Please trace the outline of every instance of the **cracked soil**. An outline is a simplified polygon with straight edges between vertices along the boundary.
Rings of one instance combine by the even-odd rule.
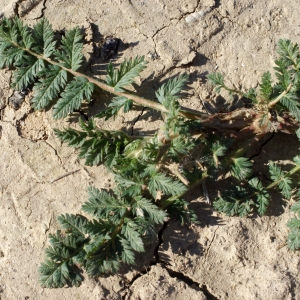
[[[188,228],[182,227],[176,222],[166,223],[159,232],[158,238],[143,255],[138,256],[137,264],[131,268],[124,267],[120,274],[93,279],[86,277],[80,288],[42,289],[38,281],[38,266],[44,258],[44,249],[47,244],[47,235],[57,229],[56,216],[63,213],[79,213],[82,204],[86,198],[86,187],[91,185],[101,188],[109,188],[112,182],[111,175],[102,167],[86,167],[73,150],[61,144],[54,136],[52,129],[75,124],[79,116],[88,118],[106,104],[106,94],[97,95],[93,106],[84,108],[65,120],[58,122],[51,119],[51,112],[33,112],[30,107],[31,94],[25,95],[19,108],[10,105],[14,91],[10,88],[11,72],[7,70],[0,70],[0,279],[0,296],[2,300],[21,299],[109,299],[178,299],[283,300],[300,299],[299,252],[293,252],[282,246],[286,238],[290,204],[274,195],[271,207],[266,216],[249,218],[228,218],[216,213],[204,200],[201,188],[192,192],[188,197],[202,224]],[[118,51],[111,58],[116,65],[126,58],[144,54],[149,62],[148,66],[132,88],[141,95],[154,100],[154,91],[168,78],[182,72],[190,74],[190,88],[181,103],[185,107],[211,113],[225,108],[221,97],[217,97],[206,80],[206,75],[218,69],[233,86],[246,89],[256,86],[263,72],[272,69],[276,55],[276,43],[281,37],[300,43],[299,1],[220,0],[130,0],[0,0],[0,16],[19,16],[26,24],[33,25],[45,15],[58,33],[76,26],[81,27],[85,35],[86,72],[93,76],[103,76],[108,61],[102,61],[99,49],[105,37],[112,36],[120,40]],[[268,159],[283,161],[300,150],[296,138],[282,134],[270,136],[253,150],[252,156],[259,160],[255,172],[261,176],[267,176],[266,166]],[[103,122],[98,124],[108,129],[124,129],[135,135],[142,135],[146,132],[153,132],[161,123],[161,115],[146,108],[123,115],[119,115],[114,122]],[[216,182],[206,187],[213,200],[221,182]]]

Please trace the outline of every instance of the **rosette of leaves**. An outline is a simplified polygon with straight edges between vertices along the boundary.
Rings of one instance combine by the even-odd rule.
[[[280,40],[278,46],[279,59],[275,61],[275,83],[270,72],[264,73],[258,88],[243,92],[227,86],[221,73],[210,74],[208,78],[216,87],[217,93],[223,89],[251,102],[252,108],[210,115],[200,112],[192,112],[180,106],[179,101],[188,79],[186,73],[169,80],[160,87],[155,94],[158,103],[129,93],[125,90],[147,66],[143,56],[123,61],[117,69],[109,62],[105,80],[89,77],[80,71],[84,58],[82,54],[83,43],[80,28],[71,29],[58,41],[47,19],[43,18],[32,28],[22,24],[19,18],[9,19],[2,18],[0,26],[0,66],[14,69],[12,85],[17,91],[33,84],[32,106],[38,110],[53,106],[53,118],[63,118],[79,108],[83,101],[91,101],[93,92],[96,87],[111,93],[114,97],[106,109],[98,113],[94,118],[112,118],[122,110],[126,113],[137,105],[151,108],[162,112],[164,116],[163,126],[152,136],[131,136],[122,131],[108,131],[97,127],[95,119],[91,118],[86,122],[80,121],[80,130],[72,128],[55,129],[56,136],[71,147],[78,149],[79,156],[89,166],[103,164],[114,174],[115,184],[112,190],[99,190],[94,187],[88,189],[89,199],[81,208],[90,218],[79,215],[63,214],[57,218],[62,229],[49,236],[50,245],[46,250],[46,261],[40,265],[41,284],[45,287],[62,287],[66,285],[79,285],[83,278],[80,271],[85,270],[91,277],[118,271],[121,264],[135,264],[135,253],[145,251],[146,245],[155,239],[159,226],[171,218],[186,224],[196,222],[196,216],[183,196],[190,190],[202,184],[203,191],[207,191],[206,182],[217,180],[221,176],[227,176],[232,183],[212,204],[217,210],[231,216],[235,215],[246,216],[256,211],[261,215],[265,214],[271,200],[269,190],[276,187],[287,200],[294,195],[292,176],[300,170],[300,160],[297,155],[294,159],[294,165],[290,171],[284,171],[277,163],[269,162],[269,170],[272,183],[266,186],[257,178],[252,176],[252,162],[245,155],[248,149],[268,132],[284,130],[293,134],[300,118],[299,103],[300,86],[299,79],[300,55],[298,45],[286,40]],[[297,202],[292,209],[297,215],[289,222],[288,246],[292,249],[299,249],[299,206]],[[245,132],[253,135],[241,146],[238,136],[243,136]]]

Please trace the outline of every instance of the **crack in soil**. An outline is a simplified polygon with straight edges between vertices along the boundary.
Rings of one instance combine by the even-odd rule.
[[[130,287],[136,280],[149,272],[152,266],[156,265],[160,263],[165,263],[164,261],[160,261],[159,255],[158,253],[159,249],[163,242],[163,232],[166,228],[168,224],[168,222],[164,222],[163,226],[162,227],[158,232],[158,242],[156,247],[155,247],[153,255],[154,255],[154,260],[150,262],[148,267],[145,267],[145,270],[141,270],[138,274],[133,277],[132,280],[127,283],[127,287]]]
[[[24,1],[25,0],[20,0],[15,3],[14,11],[15,15],[19,18],[19,9],[20,3]]]
[[[207,258],[207,257],[209,253],[211,246],[215,238],[216,232],[219,228],[219,225],[214,232],[213,235],[213,236],[206,252],[205,257],[205,263]]]
[[[198,291],[202,291],[208,300],[217,300],[218,298],[216,297],[208,291],[207,286],[203,284],[203,285],[199,286],[201,285],[197,282],[196,282],[191,278],[184,274],[180,272],[175,271],[165,266],[163,267],[168,271],[169,275],[173,278],[175,278],[184,282],[190,287],[193,289]]]
[[[58,154],[58,152],[51,144],[46,141],[42,140],[44,141],[40,141],[43,142],[49,146],[49,147],[53,149],[55,156],[57,156],[63,169],[67,172],[69,171],[65,168],[65,167],[63,162],[61,158]]]
[[[44,17],[44,12],[46,9],[47,8],[46,5],[47,0],[44,0],[43,3],[43,8],[41,10],[41,15],[38,17],[33,19],[36,20],[40,19]]]
[[[133,132],[135,124],[139,121],[140,118],[143,114],[146,108],[147,107],[143,107],[141,112],[133,122],[132,126],[131,127],[131,136],[133,136]]]
[[[199,7],[200,3],[200,0],[197,0],[197,3],[195,7],[192,11],[184,13],[179,17],[178,21],[182,20],[182,19],[188,15],[189,15],[196,12],[196,11]]]
[[[210,292],[205,284],[201,284],[193,280],[193,279],[181,272],[175,271],[168,267],[168,263],[160,259],[158,252],[160,247],[164,243],[163,233],[168,226],[169,222],[165,222],[161,228],[158,233],[158,242],[155,248],[154,253],[154,260],[150,262],[149,266],[144,268],[146,269],[141,271],[128,282],[127,283],[124,289],[127,289],[126,293],[122,297],[123,300],[130,299],[130,286],[138,279],[149,272],[152,266],[159,265],[167,271],[171,278],[175,278],[187,284],[191,288],[198,291],[202,291],[208,300],[215,300],[219,299]],[[214,233],[214,235],[210,245],[210,247],[214,239],[217,228]]]
[[[53,218],[53,214],[51,214],[50,219],[48,225],[45,230],[44,235],[45,233],[45,239],[42,244],[42,248],[43,250],[48,240],[48,238],[47,234],[50,229],[51,225],[52,222],[54,217]]]
[[[253,154],[249,159],[250,160],[254,158],[255,157],[259,156],[264,146],[270,142],[274,137],[275,136],[275,132],[272,132],[271,136],[264,142],[262,144],[259,149],[257,153]]]

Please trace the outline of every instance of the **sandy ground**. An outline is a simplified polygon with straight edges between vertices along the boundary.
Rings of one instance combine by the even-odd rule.
[[[75,151],[64,146],[54,137],[52,128],[66,126],[72,123],[78,116],[59,122],[52,121],[50,112],[32,112],[30,108],[30,93],[19,109],[8,103],[14,92],[10,87],[11,71],[1,70],[0,75],[0,292],[1,300],[24,299],[178,299],[283,300],[300,299],[299,252],[291,252],[285,247],[280,247],[285,240],[287,233],[286,223],[290,216],[289,204],[274,196],[271,208],[264,218],[227,218],[214,212],[203,200],[201,191],[194,191],[189,198],[202,224],[189,229],[182,227],[177,222],[170,222],[162,231],[160,239],[150,247],[146,255],[140,257],[135,267],[123,270],[119,275],[93,279],[87,277],[79,288],[49,289],[41,288],[38,281],[38,266],[44,257],[44,249],[47,244],[47,235],[57,229],[56,216],[63,213],[79,213],[81,205],[86,200],[86,187],[91,185],[101,188],[109,188],[112,179],[103,167],[85,167],[83,161],[78,160]],[[295,42],[300,42],[299,2],[295,0],[287,1],[278,0],[262,1],[258,0],[228,1],[208,0],[159,0],[129,1],[89,0],[1,0],[0,15],[21,17],[26,24],[34,25],[43,15],[49,19],[55,30],[63,30],[78,26],[85,31],[86,72],[94,76],[102,76],[107,64],[98,54],[102,38],[113,35],[121,40],[118,53],[111,58],[117,65],[122,59],[144,54],[150,63],[133,88],[141,95],[153,100],[155,90],[165,79],[181,72],[190,73],[190,87],[187,98],[183,100],[182,105],[197,110],[217,111],[222,103],[206,82],[205,76],[216,69],[224,74],[232,85],[246,89],[256,85],[263,71],[272,70],[276,56],[275,47],[279,38],[288,38]],[[145,109],[116,118],[116,122],[101,124],[106,127],[133,130],[137,135],[155,129],[160,122],[159,115]],[[297,153],[300,145],[295,138],[278,134],[258,150],[260,163],[265,166],[271,155],[274,160],[286,159],[287,152],[283,147],[288,142],[290,152]],[[102,106],[105,97],[100,94],[94,107],[85,113],[91,114]],[[218,182],[208,187],[211,194],[217,190]],[[69,172],[78,171],[57,181],[52,181]],[[192,20],[193,12],[199,12],[199,18]]]

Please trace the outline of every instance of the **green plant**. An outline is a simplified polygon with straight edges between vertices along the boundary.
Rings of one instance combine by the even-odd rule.
[[[293,168],[288,172],[273,162],[268,163],[272,183],[266,186],[257,178],[252,176],[252,162],[245,155],[248,149],[269,132],[280,131],[299,135],[298,124],[300,117],[299,103],[300,82],[299,78],[300,56],[298,46],[287,40],[280,40],[278,46],[279,59],[275,61],[276,83],[269,72],[264,73],[259,88],[243,92],[227,87],[221,74],[211,74],[207,77],[216,87],[217,92],[223,89],[244,99],[252,100],[252,107],[212,115],[197,113],[181,108],[178,101],[188,79],[187,75],[181,74],[161,86],[155,94],[158,102],[151,101],[130,93],[126,89],[147,65],[143,57],[126,60],[117,69],[109,62],[105,81],[87,76],[79,71],[83,61],[82,49],[83,43],[79,28],[71,29],[58,43],[48,21],[44,17],[31,29],[17,19],[2,19],[0,27],[0,67],[14,68],[12,86],[18,90],[33,84],[32,106],[38,110],[53,106],[53,118],[62,118],[80,108],[83,101],[91,101],[94,89],[102,89],[114,95],[108,108],[86,122],[80,121],[81,130],[70,128],[55,131],[56,136],[70,146],[78,149],[80,158],[85,159],[86,165],[97,165],[102,163],[114,174],[115,184],[113,189],[106,191],[92,187],[88,188],[89,200],[81,206],[83,211],[91,215],[91,219],[78,215],[65,214],[57,217],[62,229],[49,236],[50,245],[46,250],[47,260],[40,265],[41,285],[47,287],[61,287],[65,285],[79,285],[83,278],[77,270],[83,267],[91,277],[110,272],[117,272],[121,263],[134,264],[136,252],[143,252],[145,245],[155,237],[159,226],[171,218],[180,220],[183,225],[196,221],[196,216],[183,196],[201,183],[207,196],[206,182],[227,175],[231,184],[213,203],[214,208],[228,215],[247,216],[256,210],[261,216],[266,212],[270,201],[269,189],[277,187],[285,199],[290,199],[293,195],[292,175],[300,170],[300,156],[295,156]],[[165,124],[152,136],[136,137],[121,131],[109,131],[96,127],[95,118],[113,118],[122,108],[125,113],[139,105],[149,107],[162,112]],[[288,246],[292,249],[300,249],[299,201],[291,208],[298,215],[289,222]]]

